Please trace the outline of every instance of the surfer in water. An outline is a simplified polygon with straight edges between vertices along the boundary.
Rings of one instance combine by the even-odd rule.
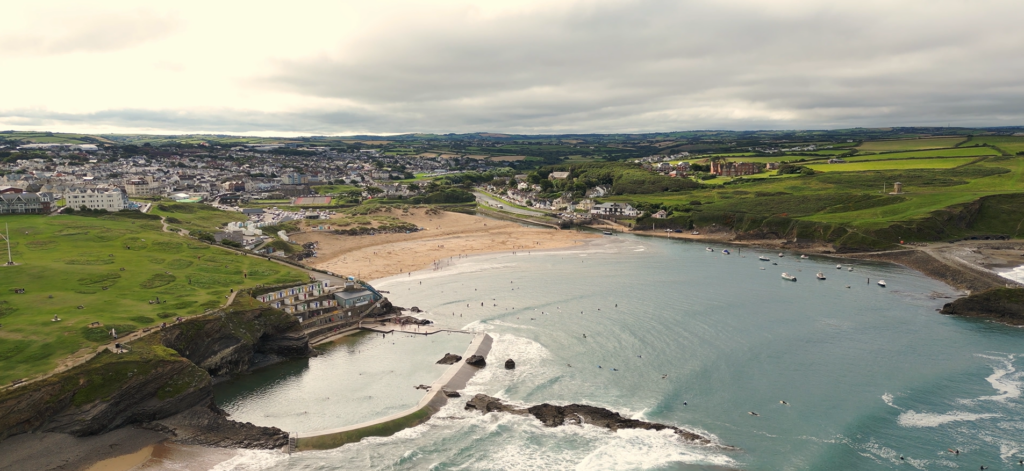
[[[751,411],[747,413],[751,414],[749,415],[755,416],[759,416],[759,414],[755,412]]]
[[[788,407],[789,403],[784,400],[782,400],[779,402],[783,405],[787,405]]]

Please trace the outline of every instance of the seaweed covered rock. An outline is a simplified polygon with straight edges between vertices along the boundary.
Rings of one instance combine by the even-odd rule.
[[[940,312],[943,314],[990,319],[999,322],[1012,325],[1024,325],[1024,289],[1016,288],[995,288],[961,298],[944,305]]]

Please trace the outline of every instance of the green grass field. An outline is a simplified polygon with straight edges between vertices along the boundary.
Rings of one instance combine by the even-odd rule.
[[[344,193],[346,192],[357,191],[361,192],[362,188],[350,185],[323,185],[319,186],[313,186],[314,191],[321,195],[334,194]]]
[[[9,223],[15,267],[0,267],[0,384],[52,370],[61,359],[83,348],[93,349],[108,341],[111,326],[123,334],[179,316],[194,315],[222,304],[230,290],[258,284],[272,284],[304,280],[307,276],[299,270],[255,257],[243,256],[174,234],[161,232],[159,221],[120,218],[116,214],[98,217],[72,216],[4,216],[2,222]],[[102,328],[88,328],[91,322],[101,322]],[[25,294],[16,294],[14,289],[25,289]],[[161,304],[149,304],[159,297]],[[53,323],[54,314],[62,320]]]
[[[879,154],[868,154],[842,158],[849,162],[873,160],[885,160],[908,159],[923,158],[946,157],[963,157],[994,156],[1001,155],[998,151],[988,147],[967,147],[963,148],[930,150],[904,152],[898,152]]]
[[[222,211],[207,205],[195,203],[178,203],[163,201],[153,205],[150,214],[167,217],[168,224],[191,231],[196,230],[214,231],[230,222],[238,222],[247,220],[246,216],[239,212],[232,212]]]
[[[961,137],[946,137],[944,138],[934,138],[912,139],[890,140],[871,141],[863,142],[857,149],[863,152],[881,152],[913,150],[947,148],[956,146],[967,138]]]
[[[971,139],[968,144],[969,145],[977,143],[991,145],[995,146],[1005,151],[1010,154],[1015,154],[1019,152],[1024,152],[1024,136],[979,136]]]
[[[865,161],[842,164],[812,164],[806,166],[816,171],[827,172],[853,172],[873,170],[896,170],[919,169],[943,169],[952,168],[968,164],[976,159],[966,157],[964,158],[940,158],[918,159],[884,160]]]
[[[812,167],[835,167],[837,171],[823,172],[816,175],[743,179],[747,183],[715,184],[729,182],[725,179],[707,180],[708,187],[690,192],[614,196],[600,201],[617,201],[659,203],[669,207],[702,211],[722,211],[766,215],[780,215],[803,220],[841,224],[851,228],[878,229],[897,223],[910,224],[928,216],[932,212],[990,195],[1024,193],[1024,157],[989,157],[974,164],[956,167],[976,160],[968,158],[908,159],[891,161],[838,164],[817,164]],[[905,194],[893,198],[882,194],[883,183],[891,192],[892,182],[902,181]],[[1012,227],[1004,228],[1007,233],[1016,233],[1016,221]],[[703,202],[700,206],[689,205],[693,201]],[[920,163],[927,168],[913,168]]]

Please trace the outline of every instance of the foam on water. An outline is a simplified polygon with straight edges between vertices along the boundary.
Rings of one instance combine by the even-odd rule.
[[[213,467],[210,471],[259,471],[273,469],[284,463],[288,460],[288,455],[282,453],[278,451],[262,450],[252,450],[240,449],[235,456]]]
[[[993,388],[1001,394],[991,396],[985,396],[976,399],[979,400],[989,400],[1002,402],[1020,397],[1021,393],[1021,376],[1014,367],[1013,362],[1016,356],[1012,354],[1000,357],[985,355],[977,355],[981,357],[998,361],[997,365],[993,366],[993,374],[986,378]]]
[[[1000,417],[1000,414],[978,414],[961,411],[955,411],[943,414],[933,413],[920,413],[912,410],[908,410],[900,414],[897,420],[898,424],[905,427],[936,427],[943,424],[960,421],[972,421],[989,418]]]
[[[998,272],[999,275],[1010,280],[1020,283],[1024,283],[1024,266],[1019,266],[1007,271]]]

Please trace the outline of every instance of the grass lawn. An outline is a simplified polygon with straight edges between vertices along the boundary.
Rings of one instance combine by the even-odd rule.
[[[355,191],[362,192],[363,189],[355,186],[349,185],[322,185],[320,186],[314,186],[313,188],[318,194],[322,195],[333,194],[337,194],[346,192]]]
[[[964,137],[943,137],[941,138],[931,138],[913,139],[891,140],[869,141],[863,142],[857,149],[863,152],[881,152],[946,148],[953,147],[967,139]]]
[[[970,163],[976,159],[966,157],[964,158],[941,158],[919,159],[881,160],[854,162],[843,164],[818,164],[806,165],[816,171],[827,172],[853,172],[871,170],[895,170],[918,169],[944,169],[956,167]]]
[[[159,222],[120,217],[115,214],[98,217],[70,215],[46,217],[40,216],[5,216],[2,221],[10,225],[14,261],[20,265],[0,269],[0,384],[51,370],[65,357],[84,348],[92,349],[109,341],[109,331],[112,326],[123,334],[176,317],[197,314],[220,305],[230,290],[257,284],[272,284],[305,280],[304,272],[255,257],[243,256],[170,233],[161,232]],[[103,327],[89,328],[91,322],[100,322]],[[15,289],[25,289],[25,294],[15,294]],[[62,320],[53,323],[54,314]],[[149,304],[159,298],[161,304]]]
[[[214,231],[230,222],[238,222],[247,220],[246,216],[239,212],[222,211],[208,205],[193,203],[176,203],[164,201],[154,204],[149,214],[167,217],[168,224],[191,231],[196,230]]]

